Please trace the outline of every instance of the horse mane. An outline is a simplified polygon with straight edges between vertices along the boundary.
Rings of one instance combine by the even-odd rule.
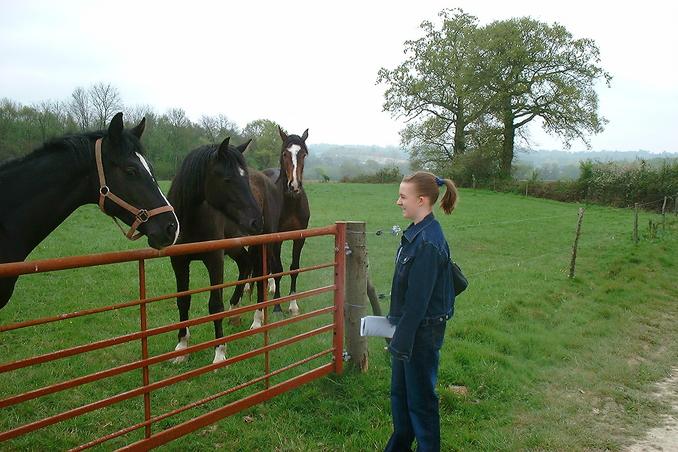
[[[215,144],[208,144],[195,149],[186,156],[174,178],[168,194],[168,199],[180,217],[190,210],[191,207],[197,207],[204,199],[204,191],[203,186],[206,176],[209,162],[215,157],[219,145]],[[242,168],[246,168],[245,160],[240,152],[233,150],[229,148],[228,156],[236,160],[236,161]],[[183,218],[179,218],[180,223]]]
[[[67,152],[72,153],[76,164],[87,163],[93,160],[90,151],[90,143],[106,135],[106,131],[100,130],[98,131],[88,132],[77,134],[69,134],[46,141],[39,147],[35,149],[27,155],[9,159],[0,163],[0,174],[7,173],[25,165],[45,157],[59,153]],[[135,146],[134,151],[139,153],[145,155],[141,146]]]

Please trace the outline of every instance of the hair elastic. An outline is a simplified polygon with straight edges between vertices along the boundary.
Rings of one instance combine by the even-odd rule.
[[[435,181],[438,187],[445,185],[445,181],[441,178],[437,176],[435,176]]]

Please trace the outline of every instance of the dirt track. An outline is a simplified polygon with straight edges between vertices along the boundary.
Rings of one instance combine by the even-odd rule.
[[[646,437],[625,449],[628,452],[638,452],[673,451],[678,452],[678,366],[672,370],[670,377],[657,384],[657,396],[670,402],[672,406],[672,412],[664,417],[659,427],[652,429],[647,432]]]

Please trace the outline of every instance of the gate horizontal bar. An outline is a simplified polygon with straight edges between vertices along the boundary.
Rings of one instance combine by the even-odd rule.
[[[72,449],[69,452],[75,452],[84,450],[123,435],[152,424],[156,423],[169,417],[174,416],[188,410],[203,405],[212,401],[253,385],[267,379],[299,366],[333,352],[333,348],[330,348],[293,363],[271,372],[208,397],[191,403],[179,408],[154,417],[149,420],[125,428]]]
[[[325,235],[335,235],[337,228],[336,224],[330,226],[300,230],[217,240],[174,245],[158,250],[150,248],[135,250],[40,260],[0,264],[0,277],[5,277],[52,271],[142,260],[164,257],[203,253],[216,250],[280,242]]]
[[[37,398],[114,376],[159,363],[175,357],[184,355],[257,334],[324,314],[334,311],[335,307],[331,306],[264,325],[260,328],[238,332],[227,336],[191,346],[181,350],[169,352],[104,370],[40,388],[0,400],[0,408],[4,408]]]
[[[70,419],[95,410],[106,407],[125,400],[143,395],[144,393],[151,392],[223,367],[242,360],[248,359],[316,335],[334,330],[334,325],[330,324],[277,342],[239,355],[220,362],[212,364],[140,387],[69,410],[4,432],[0,432],[0,442],[25,434],[65,420]],[[330,364],[331,368],[335,365]]]
[[[116,337],[53,352],[0,365],[0,373],[6,372],[26,367],[60,359],[100,349],[133,341],[145,337],[150,337],[181,328],[188,327],[224,318],[238,315],[261,308],[283,303],[292,299],[302,299],[334,290],[334,285],[332,285],[297,293],[256,304],[197,318]]]
[[[2,332],[64,320],[89,315],[136,306],[145,303],[152,303],[172,298],[200,293],[218,289],[226,288],[242,284],[257,282],[268,278],[296,274],[332,267],[336,264],[333,262],[302,268],[296,270],[286,271],[264,276],[254,277],[201,288],[168,294],[159,296],[133,300],[129,302],[74,312],[22,322],[0,326],[0,332]]]
[[[242,399],[178,425],[162,431],[148,438],[119,449],[119,451],[128,451],[145,450],[162,445],[196,430],[207,426],[219,420],[256,404],[261,403],[310,381],[332,373],[335,364],[330,363],[307,372],[298,376]]]

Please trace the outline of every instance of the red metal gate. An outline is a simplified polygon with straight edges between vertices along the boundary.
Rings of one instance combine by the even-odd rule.
[[[343,345],[344,254],[346,231],[344,222],[330,226],[290,232],[171,246],[162,250],[147,249],[7,264],[0,265],[0,277],[39,273],[125,262],[138,261],[139,298],[130,301],[0,326],[0,333],[111,311],[139,306],[139,331],[0,364],[0,379],[11,378],[11,372],[138,340],[142,359],[11,395],[0,393],[0,408],[6,408],[97,381],[104,385],[106,378],[141,370],[143,383],[114,395],[8,429],[0,434],[0,443],[123,401],[140,397],[144,420],[78,446],[73,450],[82,450],[144,428],[144,438],[123,448],[131,450],[145,450],[168,442],[298,386],[333,372],[341,373]],[[278,274],[285,275],[334,268],[334,283],[275,299],[181,322],[148,328],[147,304],[173,299],[178,295],[188,295],[236,285],[237,281],[182,292],[150,297],[146,295],[146,260],[223,249],[329,235],[334,237],[334,261]],[[153,414],[151,396],[152,392],[250,358],[263,355],[265,363],[262,375],[183,406],[160,414]],[[262,327],[238,332],[190,346],[185,349],[149,356],[148,339],[153,336],[253,311],[264,307],[265,321]],[[152,382],[150,376],[152,365],[186,354],[256,335],[263,336],[264,346],[228,358],[224,361],[200,367]],[[324,350],[274,370],[270,369],[269,352],[329,331],[333,333],[331,344]],[[333,305],[269,323],[266,308],[294,299],[313,297],[326,292],[334,292]],[[261,382],[264,389],[228,403],[208,412],[161,430],[151,428],[158,422]],[[270,344],[268,335],[272,330],[325,314],[332,314],[333,322]],[[329,355],[330,361],[273,385],[269,384],[270,378]],[[252,283],[268,277],[240,281]]]

